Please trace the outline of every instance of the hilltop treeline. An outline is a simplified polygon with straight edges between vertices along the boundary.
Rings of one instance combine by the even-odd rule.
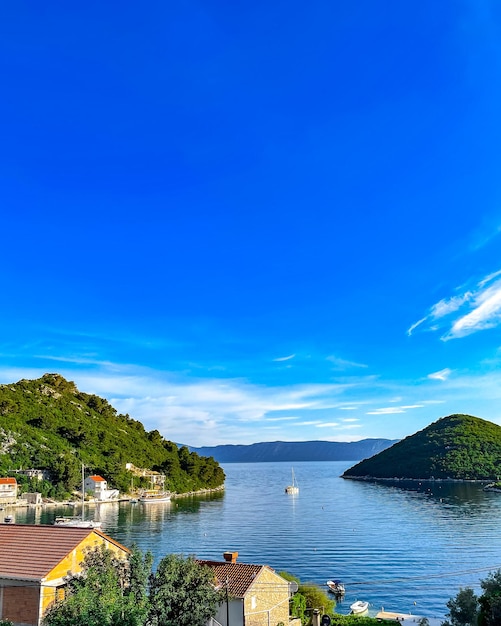
[[[16,383],[0,385],[0,475],[5,476],[16,469],[33,467],[50,471],[50,486],[45,485],[46,495],[62,496],[80,486],[81,464],[85,464],[92,472],[103,476],[113,487],[129,492],[131,485],[131,473],[125,470],[126,463],[132,463],[137,467],[158,471],[166,475],[166,488],[178,493],[220,487],[224,482],[225,476],[223,470],[213,458],[200,456],[163,438],[157,430],[147,432],[141,422],[121,414],[106,400],[96,395],[80,392],[74,383],[57,374],[46,374],[37,380],[22,380]],[[141,479],[145,487],[145,479]]]
[[[485,420],[468,415],[456,414],[438,420],[421,431],[397,443],[369,459],[362,461],[345,472],[343,476],[347,478],[387,478],[479,480],[492,481],[501,478],[501,427]]]

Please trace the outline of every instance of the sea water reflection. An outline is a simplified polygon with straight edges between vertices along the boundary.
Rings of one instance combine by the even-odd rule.
[[[445,603],[463,586],[472,586],[478,591],[478,581],[501,564],[501,494],[485,493],[479,484],[402,482],[377,484],[340,479],[340,475],[351,464],[344,462],[304,462],[293,464],[301,492],[297,495],[286,495],[283,490],[290,481],[290,465],[282,463],[224,464],[227,479],[225,492],[198,497],[183,498],[156,505],[106,504],[98,508],[104,531],[128,546],[135,542],[142,550],[151,550],[157,560],[169,552],[195,555],[201,558],[220,559],[224,550],[238,550],[241,562],[268,564],[276,569],[292,572],[304,582],[311,581],[324,585],[328,578],[340,578],[346,583],[347,593],[338,610],[348,613],[351,602],[357,599],[369,600],[373,610],[385,609],[431,616],[443,616],[446,611]],[[55,516],[68,511],[54,510],[16,512],[16,521],[50,523]],[[88,515],[97,513],[90,508]]]

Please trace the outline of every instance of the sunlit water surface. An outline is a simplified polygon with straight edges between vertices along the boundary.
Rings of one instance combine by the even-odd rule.
[[[119,503],[88,507],[87,515],[98,514],[103,523],[103,531],[127,546],[135,543],[143,550],[150,550],[157,560],[169,552],[220,560],[225,550],[238,551],[240,562],[267,564],[279,571],[286,570],[298,576],[302,582],[312,581],[322,585],[330,578],[341,578],[345,583],[348,593],[338,605],[338,611],[348,613],[350,604],[356,599],[369,600],[373,612],[382,609],[438,617],[444,616],[447,610],[445,604],[463,586],[471,586],[478,592],[479,580],[501,565],[501,494],[484,492],[479,484],[418,483],[376,484],[341,479],[340,474],[352,464],[344,462],[297,462],[294,468],[300,491],[298,495],[286,495],[283,490],[291,481],[291,467],[284,463],[222,464],[227,476],[225,492],[205,496],[176,499],[170,503],[151,505]],[[55,516],[73,513],[60,507],[47,509],[15,509],[17,523],[51,523]]]

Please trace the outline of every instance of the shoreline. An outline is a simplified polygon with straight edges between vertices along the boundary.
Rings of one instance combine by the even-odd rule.
[[[183,497],[203,495],[211,493],[215,493],[226,490],[224,484],[219,487],[203,489],[200,490],[187,492],[178,494],[179,493],[171,493],[171,499],[174,499]]]
[[[4,503],[0,505],[0,510],[4,510],[8,508],[29,508],[52,507],[62,506],[75,507],[81,506],[81,501],[56,501],[52,500],[44,501],[39,504],[30,503],[19,499],[14,503]],[[214,488],[200,489],[200,490],[181,493],[171,493],[171,500],[186,497],[201,496],[226,490],[224,485]],[[110,500],[99,500],[91,499],[85,501],[85,504],[95,505],[119,503],[122,502],[129,503],[137,496],[127,495],[123,497]]]
[[[450,483],[471,483],[486,484],[492,483],[492,479],[466,479],[444,478],[436,478],[432,477],[426,478],[386,477],[362,476],[357,476],[341,475],[340,477],[344,479],[364,481],[395,482],[429,482],[433,483],[437,482]]]

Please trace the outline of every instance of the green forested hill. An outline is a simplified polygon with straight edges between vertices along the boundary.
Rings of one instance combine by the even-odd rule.
[[[485,420],[473,416],[456,414],[441,419],[415,434],[408,437],[376,455],[357,464],[346,471],[342,476],[348,478],[362,478],[367,477],[380,478],[443,479],[474,480],[498,480],[501,475],[501,427]]]
[[[74,383],[57,374],[45,374],[41,379],[20,381],[13,384],[0,385],[0,475],[4,476],[14,469],[35,468],[51,470],[52,486],[45,484],[46,495],[57,497],[64,495],[80,485],[81,463],[108,480],[113,487],[128,491],[131,484],[131,474],[125,470],[125,464],[131,462],[137,467],[156,470],[166,474],[166,488],[178,493],[221,486],[225,478],[223,470],[213,458],[200,456],[163,438],[157,430],[146,432],[142,424],[126,415],[119,414],[105,399],[78,391]]]

